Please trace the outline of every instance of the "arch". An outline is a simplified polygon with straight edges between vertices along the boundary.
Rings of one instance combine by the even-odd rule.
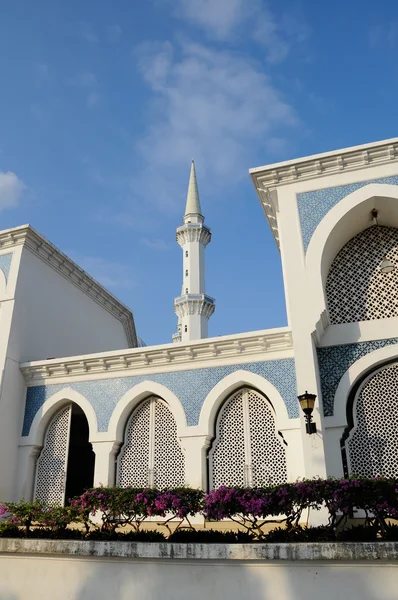
[[[87,419],[89,427],[89,441],[93,442],[98,435],[98,425],[95,411],[90,402],[81,394],[71,388],[66,388],[57,392],[45,401],[42,407],[37,411],[30,428],[29,435],[21,438],[21,445],[29,445],[42,446],[47,427],[51,420],[60,409],[63,406],[71,402],[76,403],[83,411]]]
[[[398,272],[395,268],[388,276],[380,271],[380,264],[384,255],[394,264],[398,264],[398,228],[371,226],[358,233],[340,249],[333,261],[326,276],[325,291],[328,308],[329,320],[330,324],[341,324],[394,318],[398,317]]]
[[[135,407],[145,398],[151,396],[157,396],[164,400],[168,405],[175,419],[177,426],[177,435],[179,436],[183,434],[187,426],[185,411],[180,401],[174,393],[161,384],[149,380],[139,383],[128,390],[118,402],[114,409],[109,422],[108,431],[108,438],[114,440],[122,444],[124,437],[124,432],[127,421]]]
[[[287,479],[286,440],[278,432],[276,425],[275,410],[268,398],[252,387],[243,387],[233,392],[224,402],[216,418],[216,433],[208,455],[209,483],[211,488],[223,485],[254,486],[269,483],[284,483]]]
[[[142,400],[133,410],[128,420],[125,428],[124,441],[117,459],[117,485],[137,487],[177,487],[185,484],[185,455],[177,434],[177,426],[175,418],[167,402],[157,396],[152,395]]]
[[[373,351],[358,360],[349,367],[342,377],[337,388],[334,398],[334,412],[333,416],[325,417],[325,428],[336,427],[346,427],[348,423],[346,411],[347,401],[353,387],[364,377],[369,373],[378,367],[395,359],[398,359],[398,344],[393,344]]]
[[[306,264],[308,283],[311,289],[312,305],[317,317],[326,310],[325,282],[331,264],[338,252],[351,238],[373,224],[370,215],[372,208],[379,209],[379,224],[398,228],[398,186],[387,184],[368,184],[346,196],[329,211],[318,225],[311,239],[306,256]]]
[[[6,295],[7,279],[6,275],[3,269],[1,267],[0,270],[0,296],[1,298],[5,296]]]
[[[253,387],[269,399],[275,413],[275,421],[277,430],[282,431],[289,429],[295,429],[300,426],[300,418],[292,419],[289,418],[287,408],[281,395],[275,386],[267,380],[261,376],[241,369],[223,378],[208,394],[202,406],[199,419],[199,428],[201,432],[212,437],[215,435],[216,417],[219,410],[225,400],[235,391],[242,387]]]
[[[388,477],[397,477],[397,470],[396,449],[398,437],[397,402],[397,374],[398,362],[394,360],[378,366],[370,371],[353,391],[354,399],[349,405],[352,412],[348,427],[343,438],[347,475],[353,473],[360,476],[371,477],[383,476]],[[380,393],[384,394],[383,401],[380,401]]]

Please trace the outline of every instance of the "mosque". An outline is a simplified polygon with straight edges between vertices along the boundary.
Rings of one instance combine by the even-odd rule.
[[[185,214],[176,234],[183,262],[181,295],[173,301],[179,324],[170,344],[146,347],[137,339],[132,312],[32,227],[22,226],[0,232],[0,313],[2,333],[0,349],[0,500],[34,499],[62,503],[92,485],[151,486],[188,486],[207,489],[221,485],[264,485],[317,476],[343,476],[348,474],[398,476],[398,138],[251,169],[250,175],[281,256],[289,326],[208,339],[208,321],[215,309],[216,300],[207,294],[205,283],[205,249],[212,236],[201,207],[194,164],[191,169]]]

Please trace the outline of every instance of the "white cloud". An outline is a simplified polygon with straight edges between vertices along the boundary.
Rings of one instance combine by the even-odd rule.
[[[176,11],[177,16],[184,18],[204,28],[209,33],[219,38],[226,38],[231,34],[241,21],[246,19],[247,15],[251,13],[248,3],[243,0],[178,0]]]
[[[181,194],[182,188],[178,182],[178,173],[186,178],[190,160],[193,156],[197,165],[199,178],[204,174],[222,186],[234,184],[237,180],[247,176],[246,170],[259,150],[268,151],[267,142],[270,138],[277,139],[279,149],[286,131],[295,126],[297,120],[292,106],[288,104],[259,65],[235,53],[213,50],[197,44],[186,43],[178,55],[170,44],[160,46],[148,45],[144,48],[140,64],[143,76],[152,91],[155,102],[152,123],[146,134],[136,148],[146,163],[140,179],[133,181],[132,190],[144,191],[146,197],[153,198],[159,208],[166,209],[181,207]]]
[[[151,249],[155,250],[164,251],[168,249],[168,247],[165,241],[161,239],[156,239],[142,238],[140,242]]]
[[[242,39],[251,39],[265,48],[267,61],[274,63],[283,61],[288,55],[293,45],[304,41],[309,36],[309,29],[300,15],[285,11],[278,20],[262,0],[252,0],[248,2],[244,0],[178,0],[175,10],[176,16],[189,22],[204,30],[208,36],[220,40],[227,40],[231,43],[237,43],[241,45]]]
[[[10,172],[0,172],[0,210],[7,208],[11,208],[17,206],[26,187],[23,183],[17,176],[15,173],[8,171]]]
[[[127,265],[114,261],[110,261],[101,257],[93,256],[85,256],[79,255],[73,252],[68,253],[74,261],[90,275],[105,287],[111,290],[130,289],[138,284],[134,279],[130,269]]]

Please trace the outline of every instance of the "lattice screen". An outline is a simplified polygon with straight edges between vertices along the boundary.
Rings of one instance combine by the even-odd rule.
[[[72,409],[71,404],[61,410],[53,419],[48,427],[46,434],[43,448],[37,462],[36,473],[35,498],[47,504],[58,504],[62,505],[64,501],[68,454],[70,425]]]
[[[251,457],[253,485],[259,486],[261,485],[282,483],[287,481],[287,470],[284,444],[280,435],[276,432],[274,414],[270,404],[259,394],[250,389],[247,394],[248,398],[248,408],[250,439]]]
[[[377,476],[398,477],[398,365],[394,364],[379,371],[367,382],[360,392],[356,401],[355,416],[355,426],[347,441],[350,472],[357,475],[369,477]]]
[[[154,453],[153,467],[154,471],[154,485],[159,488],[166,487],[175,487],[184,485],[185,481],[185,463],[184,456],[177,438],[177,429],[175,420],[166,403],[160,400],[156,400],[154,407],[155,416],[154,421]]]
[[[144,487],[149,485],[161,488],[163,487],[185,485],[185,463],[184,456],[177,438],[177,429],[174,417],[165,402],[159,398],[151,397],[143,402],[133,413],[129,420],[126,430],[125,441],[118,458],[117,483],[122,486]]]
[[[215,441],[209,455],[211,487],[216,487],[222,485],[261,485],[281,483],[287,481],[287,469],[284,442],[276,430],[273,410],[268,400],[256,391],[249,389],[244,389],[233,395],[223,406],[218,417]]]
[[[141,404],[132,414],[127,425],[124,444],[120,452],[118,459],[118,485],[125,487],[129,486],[138,487],[143,487],[149,484],[148,480],[150,464],[150,426],[151,398]]]
[[[246,464],[243,403],[243,391],[240,391],[226,402],[219,416],[217,436],[212,452],[210,454],[210,464],[212,472],[212,483],[210,487],[217,487],[221,485],[231,486],[236,485],[241,486],[245,485],[246,479],[245,468]]]
[[[380,272],[379,267],[383,257],[383,251],[376,226],[371,226],[352,238],[338,253],[331,266],[326,283],[326,292],[330,321],[333,324],[353,322],[398,316],[398,268],[387,274]],[[380,231],[387,256],[394,264],[398,266],[398,229],[390,227],[380,227]]]

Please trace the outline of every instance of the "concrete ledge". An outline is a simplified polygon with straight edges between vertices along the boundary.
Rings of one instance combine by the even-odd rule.
[[[392,561],[398,560],[398,542],[335,543],[232,544],[197,544],[100,541],[22,539],[0,538],[0,554],[28,554],[59,555],[125,558],[130,559],[142,559],[225,560],[248,561],[318,561],[322,560],[351,561],[375,560]]]

